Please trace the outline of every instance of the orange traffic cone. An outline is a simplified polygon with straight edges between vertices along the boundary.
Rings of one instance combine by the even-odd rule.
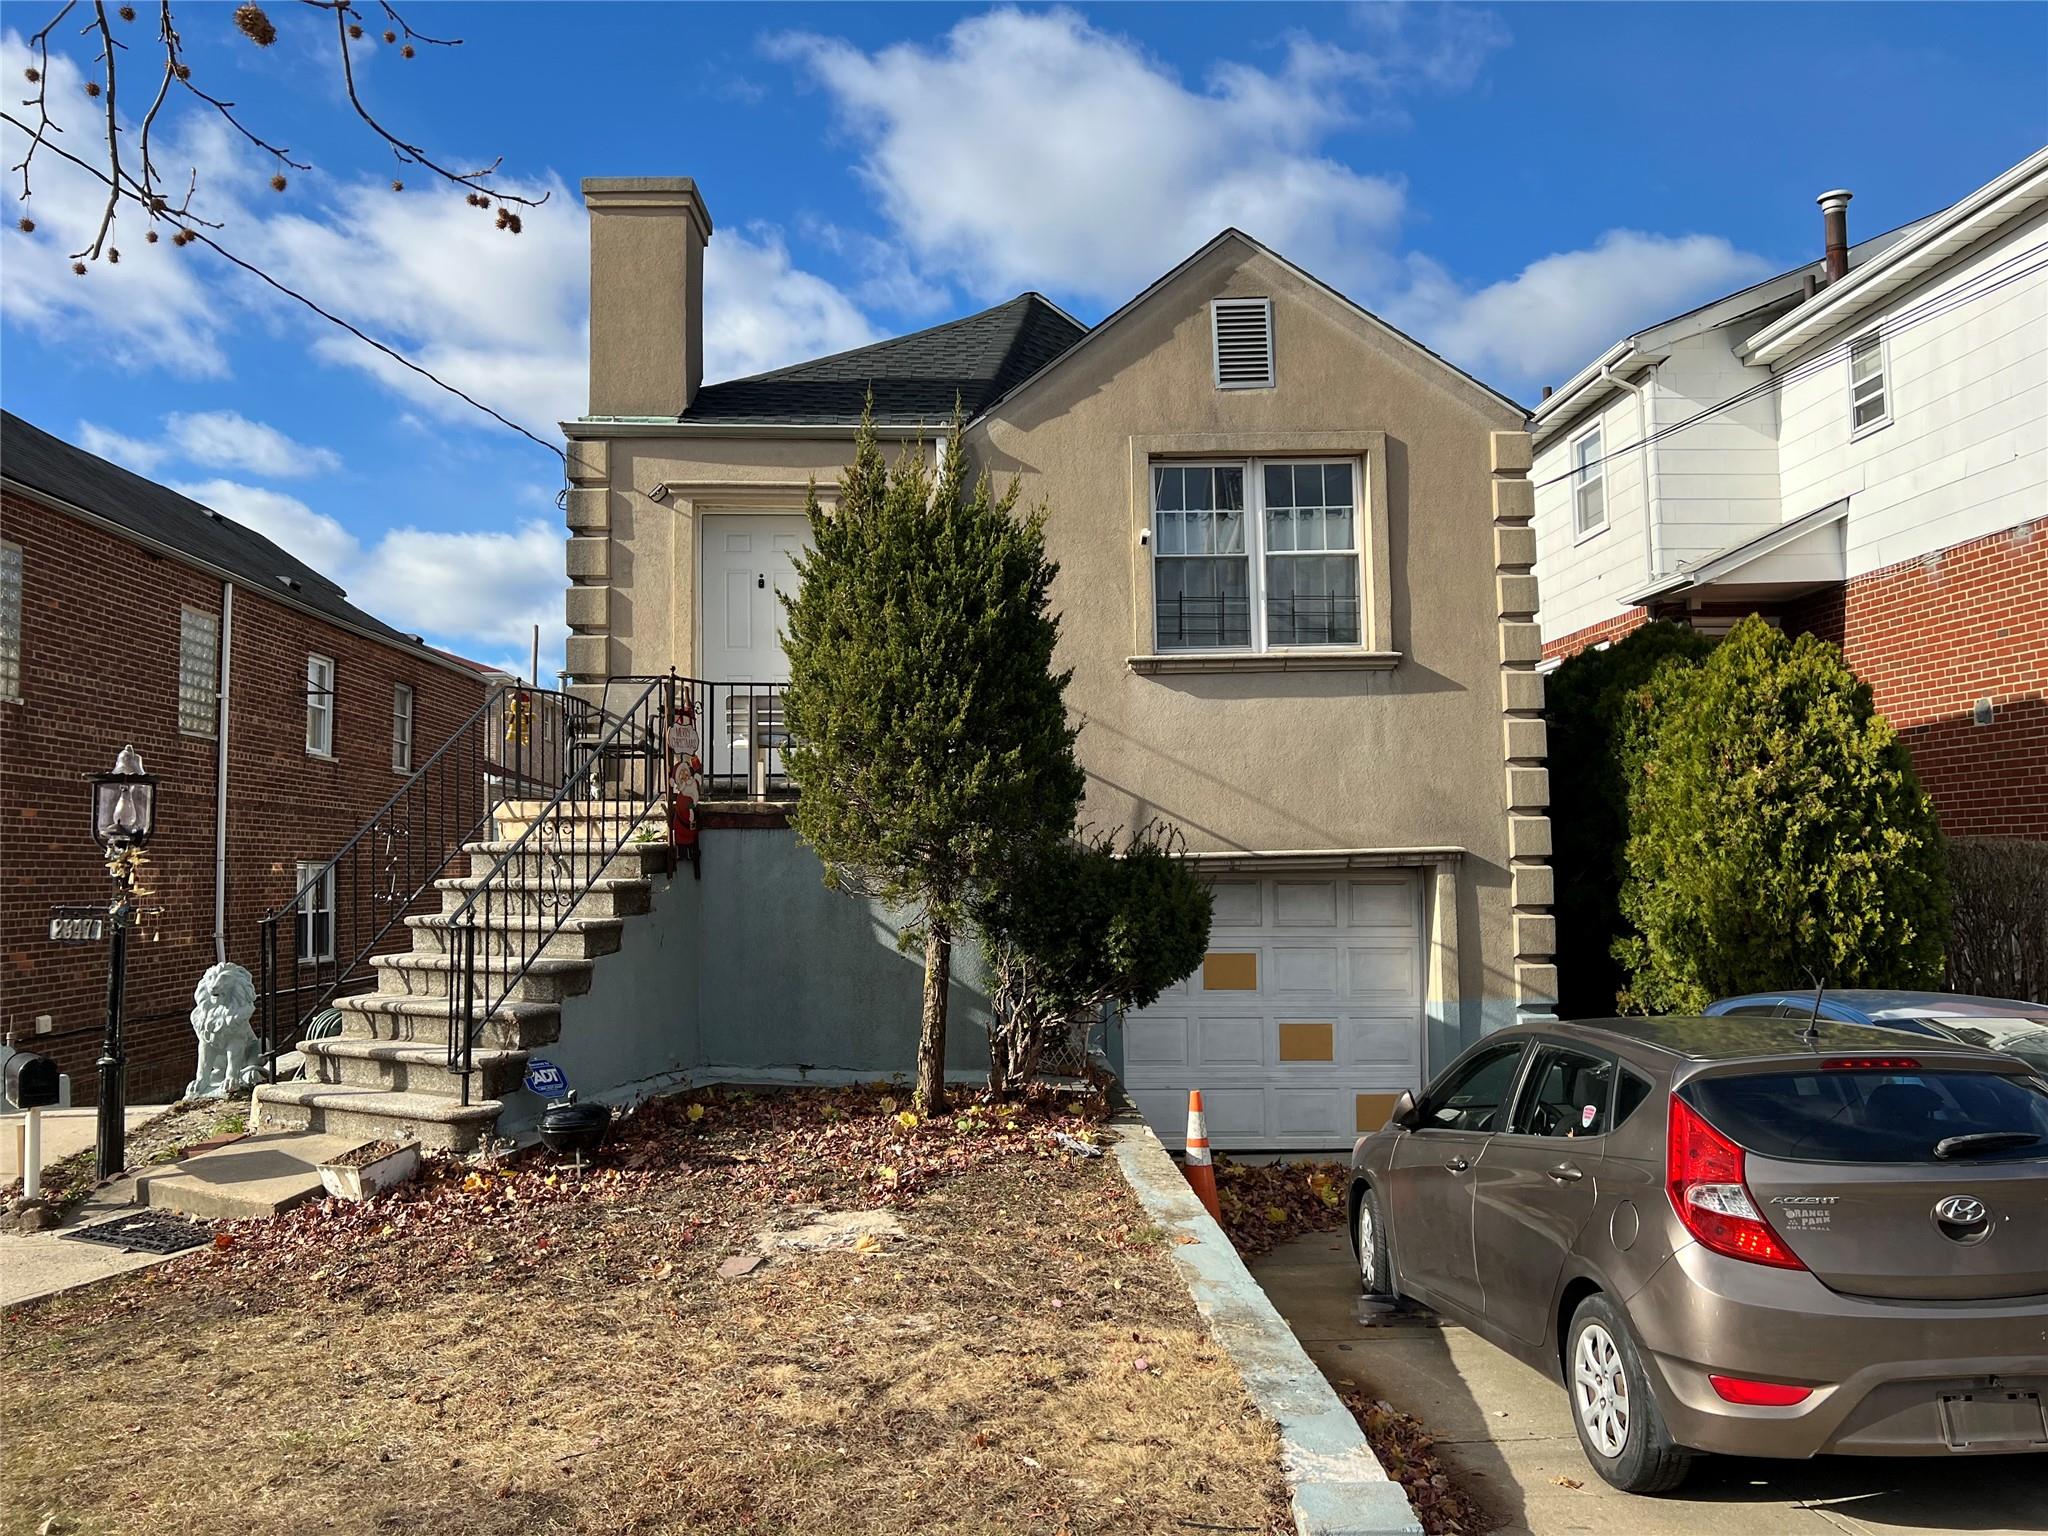
[[[1211,1216],[1220,1222],[1221,1216],[1214,1171],[1211,1159],[1201,1092],[1193,1089],[1190,1093],[1184,1168],[1189,1183]]]

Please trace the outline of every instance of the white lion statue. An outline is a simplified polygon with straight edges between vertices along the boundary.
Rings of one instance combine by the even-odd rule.
[[[257,1002],[251,973],[237,963],[227,962],[212,965],[198,982],[189,1018],[198,1040],[198,1071],[184,1094],[189,1099],[219,1098],[251,1087],[258,1075],[258,1042],[250,1023]]]

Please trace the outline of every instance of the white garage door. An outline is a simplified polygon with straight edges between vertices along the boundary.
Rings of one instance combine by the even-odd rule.
[[[1421,882],[1413,871],[1385,872],[1227,877],[1217,879],[1210,950],[1200,970],[1124,1023],[1125,1083],[1134,1102],[1170,1146],[1184,1140],[1188,1090],[1202,1090],[1212,1146],[1239,1149],[1348,1147],[1361,1129],[1378,1128],[1399,1091],[1418,1087],[1423,1059]]]

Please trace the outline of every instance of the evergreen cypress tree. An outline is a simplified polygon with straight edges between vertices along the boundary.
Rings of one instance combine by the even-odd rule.
[[[798,791],[793,824],[824,863],[828,885],[907,908],[906,944],[922,939],[926,956],[915,1102],[925,1112],[943,1103],[946,1012],[952,945],[974,897],[1002,861],[1045,838],[1068,835],[1084,787],[1063,702],[1069,674],[1051,669],[1059,622],[1049,609],[1055,566],[1045,558],[1041,513],[1016,515],[1017,484],[997,496],[984,473],[969,490],[956,416],[942,469],[934,476],[918,453],[906,452],[892,472],[885,466],[871,420],[865,418],[833,512],[808,499],[814,547],[798,561],[800,589],[786,604],[788,774]]]

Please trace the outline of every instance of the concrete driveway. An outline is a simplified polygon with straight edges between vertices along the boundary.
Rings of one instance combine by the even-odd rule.
[[[1828,1458],[1803,1462],[1704,1459],[1678,1494],[1651,1499],[1622,1494],[1601,1483],[1580,1454],[1563,1389],[1462,1328],[1438,1324],[1424,1313],[1368,1326],[1359,1322],[1357,1285],[1346,1235],[1334,1232],[1298,1238],[1253,1266],[1253,1272],[1314,1361],[1333,1382],[1352,1381],[1426,1423],[1438,1436],[1440,1452],[1467,1493],[1494,1515],[1501,1536],[1830,1536],[1941,1532],[2037,1536],[2048,1529],[2048,1456],[1903,1459]]]

